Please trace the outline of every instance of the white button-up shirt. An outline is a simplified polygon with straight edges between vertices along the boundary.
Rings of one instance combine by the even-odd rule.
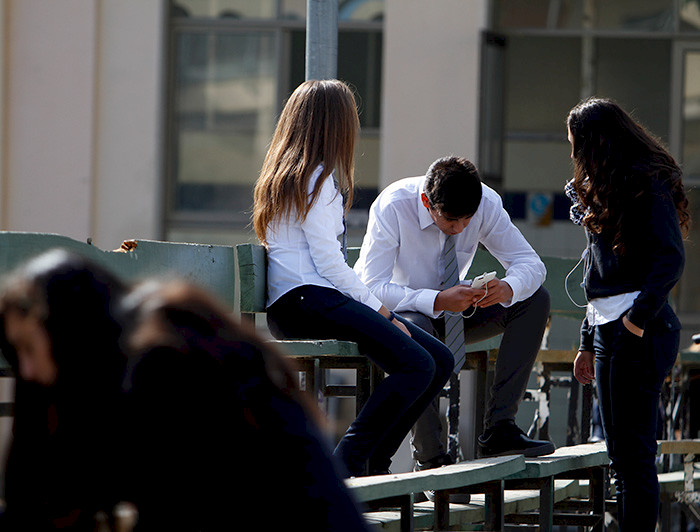
[[[443,279],[442,251],[446,235],[439,230],[421,199],[425,181],[425,176],[401,179],[391,184],[379,195],[370,208],[368,225],[355,271],[385,306],[396,311],[417,311],[432,317],[438,317],[442,312],[434,312],[434,303]],[[540,258],[513,223],[503,207],[501,197],[487,185],[482,184],[482,199],[476,212],[465,229],[454,237],[461,280],[466,277],[479,243],[483,244],[506,269],[504,280],[513,290],[512,300],[502,305],[508,306],[528,298],[541,286],[545,279],[546,269]],[[484,273],[480,271],[472,275]]]
[[[338,236],[343,233],[343,208],[342,197],[336,188],[332,173],[324,182],[317,198],[303,222],[299,222],[293,213],[289,220],[274,221],[267,229],[268,275],[268,306],[288,291],[303,285],[314,285],[334,288],[349,297],[367,305],[374,310],[379,310],[381,303],[345,262]],[[308,190],[310,194],[322,169],[318,167],[310,180]]]

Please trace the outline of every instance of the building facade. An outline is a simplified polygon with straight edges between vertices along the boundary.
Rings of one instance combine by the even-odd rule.
[[[249,226],[251,190],[284,99],[304,77],[305,0],[1,0],[0,7],[0,228],[4,230],[54,232],[80,239],[90,238],[101,248],[116,248],[123,239],[133,237],[234,244],[254,238]],[[569,108],[591,94],[614,98],[659,136],[683,164],[695,215],[700,163],[700,9],[696,0],[438,0],[339,0],[338,76],[352,84],[358,95],[362,128],[357,154],[357,201],[351,217],[351,244],[360,244],[368,206],[378,191],[395,179],[423,173],[436,157],[460,153],[478,163],[486,182],[501,192],[513,219],[541,254],[577,256],[583,247],[583,234],[567,221],[568,206],[561,189],[571,172],[564,120]],[[674,295],[688,335],[700,328],[700,280],[687,272]],[[687,243],[689,272],[694,272],[698,261],[697,228]]]

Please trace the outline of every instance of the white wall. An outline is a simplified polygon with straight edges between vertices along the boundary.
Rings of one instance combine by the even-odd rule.
[[[154,238],[159,235],[160,203],[159,171],[161,85],[164,0],[124,0],[106,2],[91,0],[4,0],[3,5],[3,35],[2,76],[5,81],[2,97],[2,145],[0,230],[60,233],[83,241],[90,236],[99,247],[116,248],[124,237]]]
[[[161,204],[163,194],[161,184],[161,125],[165,101],[162,86],[165,61],[164,43],[165,3],[159,0],[120,0],[101,2],[99,68],[99,94],[97,106],[96,143],[96,181],[94,222],[92,232],[96,245],[105,248],[117,247],[124,238],[159,238],[161,234]]]
[[[487,0],[386,0],[384,43],[384,65],[382,127],[382,147],[380,169],[380,188],[397,179],[424,173],[432,161],[444,155],[456,154],[475,160],[477,153],[480,33],[486,22]]]
[[[384,66],[382,99],[382,133],[379,188],[383,188],[391,182],[404,177],[423,174],[435,159],[452,154],[464,156],[475,161],[477,152],[480,52],[481,29],[486,26],[487,0],[386,0],[384,43]],[[460,434],[464,455],[472,458],[472,446],[476,435],[473,428],[475,387],[474,372],[462,372]],[[405,443],[394,458],[392,471],[408,470],[412,467],[409,446]]]
[[[83,239],[89,234],[92,179],[92,142],[95,89],[94,71],[95,61],[96,6],[92,0],[65,0],[58,2],[47,0],[14,0],[6,3],[5,22],[5,62],[3,70],[7,88],[4,103],[5,162],[3,175],[7,197],[3,198],[3,229],[60,233]]]

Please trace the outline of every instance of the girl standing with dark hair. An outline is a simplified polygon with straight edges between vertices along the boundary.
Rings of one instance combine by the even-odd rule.
[[[574,375],[584,385],[596,379],[605,438],[616,480],[620,528],[624,531],[654,531],[658,515],[659,489],[655,464],[658,408],[661,385],[674,363],[679,345],[680,323],[668,302],[669,293],[680,277],[684,266],[683,236],[689,231],[688,203],[681,179],[681,170],[661,144],[614,102],[604,99],[589,99],[572,108],[567,118],[568,134],[574,165],[574,177],[567,185],[567,192],[573,200],[572,219],[586,229],[584,288],[588,300],[587,315],[582,324],[579,352],[574,363]]]
[[[13,368],[16,378],[13,439],[7,461],[5,484],[6,511],[0,520],[2,530],[94,530],[98,511],[109,515],[120,498],[118,491],[119,424],[117,420],[122,376],[126,361],[118,345],[122,329],[116,304],[126,288],[114,275],[82,258],[62,251],[54,251],[34,259],[9,280],[0,300],[0,350]]]
[[[257,235],[268,251],[268,319],[275,335],[291,338],[334,338],[357,342],[361,350],[388,374],[350,426],[335,451],[352,476],[364,475],[369,465],[369,473],[387,472],[393,455],[416,420],[448,380],[454,361],[448,348],[418,328],[391,313],[369,290],[346,263],[337,237],[344,233],[344,214],[351,205],[354,162],[354,146],[359,124],[354,98],[348,87],[338,80],[306,81],[296,89],[284,107],[256,186],[253,222]]]

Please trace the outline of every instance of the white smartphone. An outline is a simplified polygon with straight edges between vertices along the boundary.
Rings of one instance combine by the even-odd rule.
[[[474,288],[483,288],[485,285],[496,277],[496,271],[485,273],[476,277],[472,282],[471,287]]]

